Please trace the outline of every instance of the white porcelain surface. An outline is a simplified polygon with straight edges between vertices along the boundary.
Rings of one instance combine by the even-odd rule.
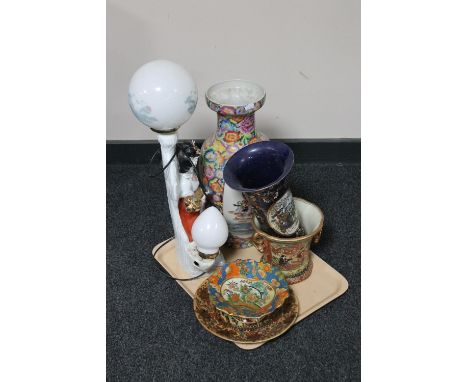
[[[195,221],[192,227],[192,237],[199,251],[206,254],[215,254],[221,246],[225,243],[228,237],[228,226],[223,216],[216,207],[210,207],[201,213]]]
[[[299,216],[299,219],[307,234],[316,231],[322,222],[323,224],[323,213],[319,207],[312,203],[302,199],[298,198],[294,198],[295,203],[297,212]]]
[[[234,190],[225,183],[224,185],[223,198],[223,215],[227,222],[231,236],[232,243],[234,247],[245,248],[250,246],[251,244],[250,240],[253,234],[253,229],[251,225],[252,215],[251,209],[245,200],[241,192]]]
[[[190,257],[189,247],[190,242],[181,221],[178,208],[178,204],[180,196],[179,175],[180,177],[177,160],[173,160],[164,172],[168,203],[175,239],[176,237],[176,252],[180,266],[184,269],[187,274],[194,276],[200,272],[194,265]],[[159,134],[158,137],[161,147],[162,165],[166,166],[169,162],[175,152],[177,140],[177,133],[172,134]]]
[[[202,258],[200,255],[194,242],[190,242],[190,249],[189,254],[191,258],[194,267],[195,267],[199,270],[210,274],[212,270],[218,266],[224,265],[225,263],[224,257],[221,252],[214,259],[210,259]]]
[[[147,126],[162,132],[169,132],[177,129],[190,118],[195,109],[198,98],[197,88],[195,82],[189,73],[180,65],[170,61],[164,60],[157,60],[145,64],[138,69],[133,76],[130,82],[128,94],[128,100],[131,108],[137,119]]]
[[[237,80],[230,80],[217,83],[209,88],[206,93],[206,97],[211,101],[217,104],[229,106],[241,106],[254,103],[262,99],[265,95],[265,90],[259,85],[253,82],[245,80],[235,79]]]

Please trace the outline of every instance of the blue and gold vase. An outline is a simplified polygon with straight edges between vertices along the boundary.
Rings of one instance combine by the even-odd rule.
[[[301,225],[295,206],[292,194],[288,184],[287,177],[294,163],[294,155],[291,149],[284,143],[277,141],[255,143],[238,151],[228,162],[224,172],[226,184],[231,188],[243,193],[260,224],[261,229],[268,234],[278,237],[295,237],[304,235],[305,231]]]
[[[205,140],[201,149],[201,154],[199,162],[202,184],[211,203],[222,212],[228,224],[229,230],[228,246],[236,248],[246,248],[252,245],[251,238],[254,232],[251,226],[252,212],[242,193],[225,186],[223,173],[225,164],[232,155],[242,148],[252,143],[269,139],[255,130],[255,112],[263,106],[266,94],[262,87],[252,82],[244,80],[230,80],[217,83],[209,88],[206,93],[206,101],[209,107],[217,113],[217,130],[213,135]]]

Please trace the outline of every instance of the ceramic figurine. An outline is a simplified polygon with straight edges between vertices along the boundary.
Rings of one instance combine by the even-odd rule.
[[[225,182],[232,188],[243,193],[258,220],[263,231],[274,236],[285,237],[294,237],[304,235],[305,231],[302,227],[294,204],[293,197],[286,179],[294,163],[294,156],[292,150],[284,143],[277,141],[266,141],[252,144],[243,148],[233,155],[227,163],[224,170]]]
[[[177,156],[179,164],[179,177],[180,197],[178,205],[180,218],[185,231],[188,237],[189,241],[192,241],[192,236],[191,232],[193,223],[199,215],[201,210],[204,205],[205,198],[203,192],[200,187],[198,179],[194,169],[197,163],[200,151],[193,141],[191,144],[184,143],[178,145],[179,147]]]
[[[215,84],[206,91],[206,101],[209,107],[217,113],[217,130],[212,136],[205,140],[201,150],[200,169],[202,184],[211,203],[222,212],[229,226],[229,236],[227,245],[236,248],[245,248],[251,246],[251,237],[253,233],[250,223],[252,215],[251,210],[240,192],[225,186],[223,174],[224,167],[228,159],[241,148],[255,142],[268,139],[262,134],[257,132],[255,128],[255,112],[261,108],[265,100],[265,90],[260,86],[252,82],[243,80],[230,80]]]
[[[281,238],[267,234],[260,227],[258,219],[254,218],[252,224],[255,231],[253,238],[253,242],[256,247],[263,255],[262,260],[278,267],[282,272],[289,284],[294,284],[302,281],[308,278],[312,271],[312,262],[310,249],[311,243],[315,244],[319,242],[321,235],[323,226],[324,218],[322,211],[314,204],[299,198],[294,198],[295,206],[299,216],[301,223],[305,230],[305,235],[300,237],[286,238]]]

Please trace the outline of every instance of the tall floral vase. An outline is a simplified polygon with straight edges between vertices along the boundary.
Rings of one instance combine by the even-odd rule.
[[[266,136],[256,131],[255,126],[255,112],[263,106],[266,96],[265,91],[260,85],[244,80],[230,80],[214,84],[206,91],[206,100],[208,107],[217,113],[217,130],[213,135],[206,139],[203,144],[199,163],[202,176],[202,184],[211,203],[222,212],[228,224],[229,230],[228,246],[235,248],[246,248],[252,245],[251,239],[253,234],[251,223],[252,217],[252,211],[240,192],[225,185],[223,174],[224,167],[229,158],[241,148],[255,142],[269,140]]]

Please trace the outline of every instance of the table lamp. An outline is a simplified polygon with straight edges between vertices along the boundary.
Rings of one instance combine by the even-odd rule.
[[[181,65],[165,60],[155,60],[145,64],[136,71],[130,81],[128,93],[128,101],[133,113],[138,120],[157,134],[157,138],[161,146],[162,163],[163,167],[170,163],[164,172],[169,209],[176,241],[176,251],[179,263],[186,272],[192,276],[200,272],[194,265],[189,253],[190,249],[188,237],[182,225],[178,210],[178,204],[180,192],[178,160],[175,156],[178,129],[190,118],[194,111],[198,100],[198,94],[195,82],[189,73]]]

